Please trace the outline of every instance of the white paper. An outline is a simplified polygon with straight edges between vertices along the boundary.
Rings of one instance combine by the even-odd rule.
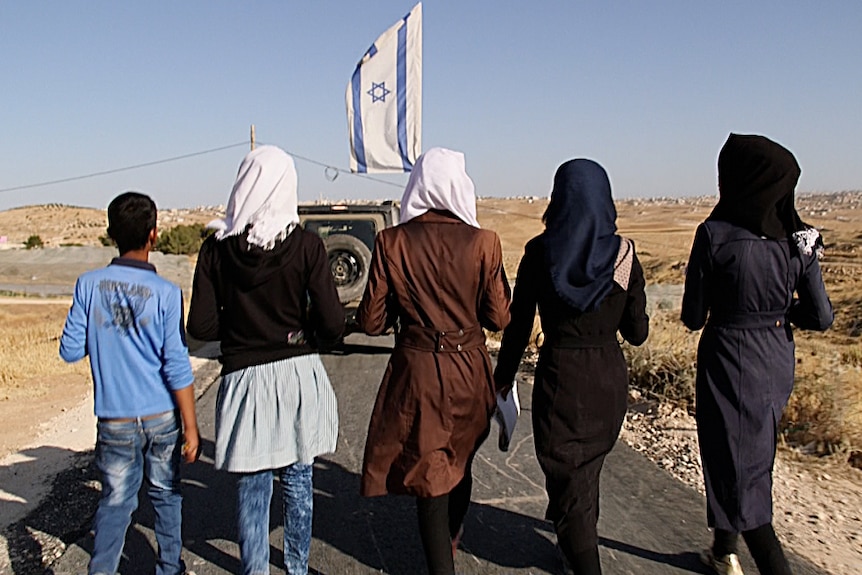
[[[520,404],[517,389],[517,384],[515,381],[507,397],[504,399],[501,393],[496,393],[497,408],[495,414],[495,419],[499,425],[499,429],[498,446],[501,451],[508,451],[510,442],[520,413]]]

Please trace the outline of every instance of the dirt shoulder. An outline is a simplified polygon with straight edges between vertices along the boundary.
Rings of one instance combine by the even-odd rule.
[[[862,570],[862,470],[855,469],[842,460],[808,456],[787,448],[781,448],[776,458],[773,487],[774,527],[787,551],[800,555],[834,575],[858,575]],[[683,410],[669,405],[643,400],[635,394],[621,434],[620,439],[681,481],[704,494],[702,473],[694,417]],[[701,521],[705,524],[707,515],[704,509]]]
[[[90,473],[89,461],[96,440],[96,419],[93,413],[92,385],[88,376],[67,375],[54,377],[40,383],[51,387],[51,393],[0,402],[0,421],[5,422],[0,431],[0,535],[0,573],[7,573],[13,565],[20,567],[15,572],[40,573],[65,550],[63,534],[76,533],[83,516],[89,517],[92,512],[91,501],[64,501],[63,506],[69,509],[79,509],[78,513],[64,513],[58,510],[50,521],[69,524],[46,526],[43,533],[30,535],[39,541],[41,549],[32,557],[10,557],[7,539],[11,526],[38,508],[52,489],[57,478],[70,473]],[[200,396],[217,376],[218,366],[204,358],[193,357],[191,362],[196,374],[196,396]]]

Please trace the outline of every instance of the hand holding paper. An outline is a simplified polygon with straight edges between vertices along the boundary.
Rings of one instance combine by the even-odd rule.
[[[497,407],[494,418],[500,426],[498,441],[499,449],[504,452],[508,451],[510,442],[520,413],[520,404],[517,389],[516,381],[512,386],[510,391],[505,399],[499,391],[496,395]]]

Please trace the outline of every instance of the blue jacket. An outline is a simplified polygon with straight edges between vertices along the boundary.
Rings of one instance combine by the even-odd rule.
[[[102,418],[141,417],[175,409],[172,392],[193,384],[193,378],[183,326],[183,302],[180,288],[157,275],[155,267],[147,263],[121,257],[113,259],[109,266],[82,274],[76,284],[72,305],[67,317],[60,343],[60,355],[67,362],[77,361],[89,354],[94,387],[95,415]]]

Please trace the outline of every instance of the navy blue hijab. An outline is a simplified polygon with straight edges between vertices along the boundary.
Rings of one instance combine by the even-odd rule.
[[[609,179],[604,169],[596,162],[586,159],[575,159],[563,163],[556,172],[549,205],[544,214],[545,230],[542,236],[546,261],[555,291],[563,301],[582,312],[595,309],[612,288],[615,262],[620,246],[621,239],[616,233],[616,210],[612,197]]]

